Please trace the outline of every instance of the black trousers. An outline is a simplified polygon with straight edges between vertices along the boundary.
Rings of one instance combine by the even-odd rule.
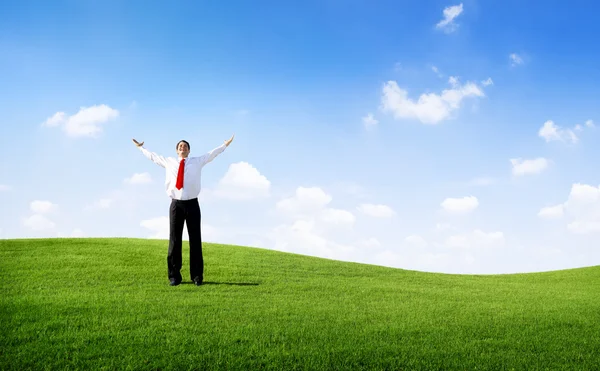
[[[190,280],[198,276],[202,281],[204,266],[202,250],[201,229],[201,214],[198,198],[187,200],[172,200],[170,207],[169,217],[170,225],[170,236],[167,260],[168,272],[169,279],[173,278],[180,282],[182,281],[181,269],[182,267],[182,238],[184,223],[186,224],[189,237],[190,257]]]

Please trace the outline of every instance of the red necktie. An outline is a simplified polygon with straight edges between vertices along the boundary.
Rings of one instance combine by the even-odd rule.
[[[180,163],[176,184],[176,188],[180,190],[183,186],[184,165],[184,159],[182,159]]]

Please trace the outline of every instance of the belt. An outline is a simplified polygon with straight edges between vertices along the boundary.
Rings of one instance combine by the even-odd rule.
[[[172,202],[183,202],[181,203],[190,202],[196,201],[198,200],[197,197],[195,198],[184,200],[183,200],[172,198]]]

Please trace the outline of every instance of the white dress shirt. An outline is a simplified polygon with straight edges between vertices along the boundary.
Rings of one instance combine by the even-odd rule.
[[[149,151],[142,146],[138,147],[144,155],[158,165],[166,169],[165,186],[167,195],[173,199],[180,200],[187,200],[195,198],[199,196],[201,188],[201,171],[203,167],[214,159],[214,158],[225,150],[226,144],[222,145],[199,157],[188,157],[184,162],[184,181],[183,188],[179,190],[176,186],[177,177],[181,159],[181,157],[164,157],[153,152]]]

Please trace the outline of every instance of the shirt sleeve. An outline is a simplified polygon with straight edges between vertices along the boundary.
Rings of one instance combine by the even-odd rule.
[[[164,168],[166,168],[167,161],[164,157],[153,152],[149,151],[143,147],[138,147],[140,150],[144,155],[144,156],[152,161],[156,164]]]
[[[209,163],[214,160],[217,156],[223,152],[226,148],[227,147],[225,143],[224,142],[221,146],[217,147],[199,158],[202,165],[203,166]]]

